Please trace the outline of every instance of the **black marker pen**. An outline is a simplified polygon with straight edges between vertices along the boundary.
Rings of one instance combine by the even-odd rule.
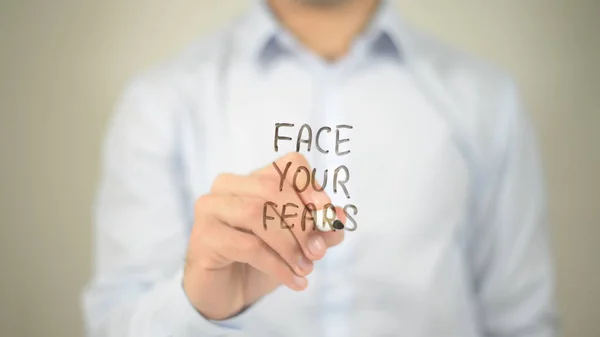
[[[335,211],[329,208],[325,209],[318,210],[313,212],[313,217],[316,226],[319,230],[324,232],[334,230],[343,230],[344,226],[343,222],[338,218],[336,213],[333,217],[329,216],[325,218],[326,212],[328,212],[327,215],[331,215],[331,211]],[[326,220],[334,218],[331,224]]]

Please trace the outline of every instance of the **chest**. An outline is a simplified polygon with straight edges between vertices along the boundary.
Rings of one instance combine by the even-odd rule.
[[[461,308],[466,286],[459,241],[467,220],[471,179],[467,165],[455,143],[456,136],[444,117],[443,107],[433,106],[404,73],[382,69],[343,79],[316,75],[291,68],[258,78],[242,73],[232,74],[222,86],[214,89],[197,107],[202,113],[196,124],[189,125],[194,145],[184,158],[188,165],[192,194],[198,196],[208,191],[215,176],[223,172],[246,174],[266,165],[289,152],[298,151],[305,155],[320,181],[327,170],[328,182],[326,189],[335,204],[348,208],[354,220],[354,231],[347,233],[344,243],[331,252],[311,277],[318,286],[300,299],[297,294],[281,291],[272,297],[273,305],[292,303],[300,314],[313,305],[310,299],[321,298],[318,291],[349,293],[364,315],[357,312],[356,322],[381,326],[387,315],[403,311],[405,329],[410,321],[432,321],[440,328],[449,327],[461,316],[459,309],[449,314],[446,308]],[[331,297],[332,306],[348,296]],[[446,286],[437,283],[440,277],[447,278]],[[382,307],[382,303],[397,307],[392,310]],[[390,316],[390,322],[402,323]]]

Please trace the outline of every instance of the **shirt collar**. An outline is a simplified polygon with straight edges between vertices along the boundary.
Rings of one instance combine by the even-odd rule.
[[[254,61],[264,65],[287,53],[293,52],[285,42],[287,33],[271,12],[266,0],[255,0],[241,31],[241,40],[244,52]],[[375,55],[381,55],[390,56],[397,60],[402,60],[402,27],[400,19],[388,0],[381,0],[379,7],[368,27],[359,38],[368,43],[369,52]]]

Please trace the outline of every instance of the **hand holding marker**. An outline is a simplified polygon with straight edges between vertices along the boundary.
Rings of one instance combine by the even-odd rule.
[[[249,175],[223,174],[216,178],[210,192],[197,200],[195,207],[194,225],[189,240],[183,279],[183,286],[188,300],[206,318],[216,320],[232,317],[281,285],[299,292],[309,286],[305,276],[312,272],[314,261],[321,259],[328,248],[343,242],[345,231],[332,230],[325,222],[327,218],[338,227],[346,222],[346,216],[342,208],[331,207],[331,200],[325,192],[310,188],[298,193],[293,187],[293,177],[287,176],[283,179],[273,166],[285,167],[291,161],[290,172],[294,172],[301,166],[309,168],[309,164],[301,154],[293,152]],[[278,205],[296,204],[310,210],[309,204],[314,205],[314,218],[322,231],[312,230],[312,226],[304,230],[299,224],[293,224],[278,212],[282,207],[269,210],[270,217],[286,226],[277,226],[275,230],[264,230],[265,202],[271,202]]]

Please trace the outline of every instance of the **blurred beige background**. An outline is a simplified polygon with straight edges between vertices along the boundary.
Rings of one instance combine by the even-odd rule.
[[[99,173],[99,150],[107,118],[127,79],[151,65],[173,55],[198,36],[228,19],[248,6],[249,0],[185,0],[155,1],[114,0],[94,1],[56,0],[0,0],[0,191],[0,336],[19,337],[82,336],[78,297],[90,271],[90,206]],[[558,276],[558,295],[565,337],[600,337],[600,208],[600,133],[600,70],[600,0],[515,0],[491,1],[399,0],[397,5],[407,20],[447,41],[509,69],[519,81],[538,130],[546,166]]]

